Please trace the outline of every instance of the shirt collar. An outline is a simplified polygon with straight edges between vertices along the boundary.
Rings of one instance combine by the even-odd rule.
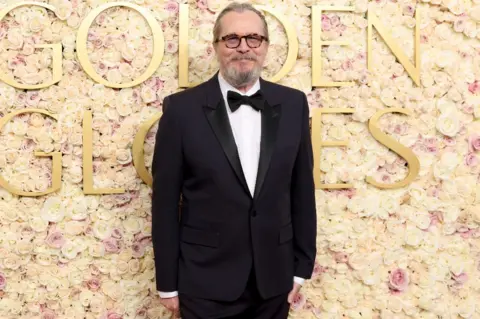
[[[218,79],[220,87],[224,100],[227,100],[227,93],[228,91],[232,91],[236,92],[240,94],[249,96],[252,95],[257,92],[260,88],[260,82],[258,78],[256,82],[255,82],[253,86],[245,93],[242,92],[237,89],[227,82],[222,76],[220,72],[218,72]]]

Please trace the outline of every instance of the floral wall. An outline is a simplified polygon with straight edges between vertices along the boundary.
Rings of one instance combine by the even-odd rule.
[[[307,281],[291,310],[291,318],[480,318],[480,103],[480,0],[368,0],[302,1],[259,0],[255,3],[269,6],[285,16],[296,28],[300,48],[295,66],[280,83],[300,89],[307,93],[311,108],[355,108],[354,114],[323,114],[323,140],[349,140],[349,146],[324,148],[319,164],[323,183],[351,183],[355,187],[341,190],[317,189],[318,229],[318,254],[312,280]],[[79,26],[90,11],[107,1],[99,0],[48,1],[55,11],[36,6],[14,8],[0,23],[0,73],[25,84],[40,84],[52,79],[53,51],[33,46],[44,43],[62,43],[62,80],[40,90],[21,90],[0,82],[0,118],[20,109],[43,109],[56,116],[57,120],[34,112],[13,117],[0,132],[0,175],[14,187],[30,192],[46,190],[52,183],[51,159],[35,157],[33,151],[62,152],[62,190],[41,197],[20,197],[0,188],[0,318],[104,318],[170,318],[170,314],[160,305],[155,288],[150,222],[150,187],[139,178],[132,161],[131,145],[141,123],[160,113],[163,97],[178,90],[178,55],[179,1],[139,0],[132,2],[151,11],[165,34],[165,54],[159,69],[146,81],[132,88],[115,89],[96,83],[85,73],[76,55],[76,37]],[[96,72],[112,83],[127,83],[142,74],[152,57],[152,32],[139,12],[125,7],[114,7],[98,15],[88,32],[88,53]],[[218,66],[210,43],[214,19],[227,0],[189,0],[189,73],[191,82],[207,80]],[[379,189],[365,181],[366,175],[386,184],[404,179],[408,172],[404,159],[376,141],[368,130],[368,120],[376,111],[396,107],[408,109],[413,115],[387,114],[380,119],[381,130],[413,151],[421,163],[420,173],[412,183],[399,189]],[[325,12],[322,16],[323,40],[346,40],[350,46],[326,46],[322,48],[323,76],[331,81],[354,81],[353,86],[311,88],[311,5],[353,5],[355,12]],[[414,61],[415,13],[420,14],[420,85],[415,84],[377,32],[373,30],[372,67],[367,70],[367,10],[375,13],[410,60]],[[85,195],[82,188],[82,121],[85,110],[93,112],[93,168],[95,188],[125,188],[122,194]],[[272,40],[263,77],[273,76],[285,62],[288,44],[282,24],[271,15],[267,15]],[[145,162],[150,172],[156,125],[151,127],[144,144]],[[21,1],[2,0],[0,9]]]

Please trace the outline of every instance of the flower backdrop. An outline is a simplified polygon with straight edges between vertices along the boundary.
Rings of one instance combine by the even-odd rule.
[[[355,188],[339,190],[317,190],[318,226],[318,255],[312,280],[307,281],[291,310],[291,318],[480,318],[480,163],[480,0],[368,0],[302,1],[258,0],[258,4],[270,6],[285,16],[296,28],[300,49],[294,68],[279,82],[305,91],[312,108],[355,108],[355,114],[323,114],[322,139],[350,141],[347,147],[323,148],[320,166],[324,183],[352,183]],[[109,318],[169,318],[169,313],[160,305],[155,288],[153,253],[150,236],[150,189],[137,175],[132,159],[131,146],[139,125],[160,112],[163,97],[178,90],[178,1],[138,0],[131,2],[150,10],[164,31],[165,54],[160,67],[148,80],[132,88],[113,89],[94,82],[84,71],[76,56],[76,37],[79,25],[88,13],[106,0],[49,0],[56,12],[34,5],[15,9],[0,22],[0,72],[24,84],[40,84],[52,79],[52,50],[33,47],[42,43],[62,43],[62,81],[41,90],[20,90],[0,82],[0,116],[26,108],[43,109],[56,116],[57,120],[34,112],[15,116],[0,133],[0,174],[13,186],[28,192],[46,190],[52,183],[51,159],[35,157],[33,151],[62,152],[62,190],[41,197],[20,197],[0,188],[0,318]],[[98,15],[88,32],[88,55],[97,73],[112,83],[126,83],[138,77],[146,68],[153,54],[152,32],[140,13],[125,7],[114,7]],[[210,42],[213,22],[227,0],[189,0],[189,73],[191,83],[205,80],[215,73],[217,65]],[[390,114],[381,117],[381,129],[414,152],[421,162],[420,174],[411,185],[395,190],[378,189],[364,181],[367,175],[384,184],[402,180],[407,175],[405,160],[377,142],[368,132],[368,120],[375,112],[392,106],[412,110],[413,116]],[[366,67],[367,10],[374,11],[412,62],[413,61],[415,12],[420,11],[421,86],[415,84],[375,30],[373,34],[372,69]],[[341,88],[311,88],[311,8],[313,4],[354,6],[356,12],[324,12],[321,18],[323,40],[347,40],[350,46],[326,46],[322,48],[323,75],[331,81],[353,81],[355,85]],[[82,188],[82,120],[85,109],[93,112],[93,167],[95,188],[125,188],[125,194],[85,195]],[[285,61],[288,45],[282,25],[272,15],[267,15],[272,40],[263,76],[275,75]],[[144,144],[146,166],[149,171],[157,125],[151,127]],[[0,9],[20,1],[3,0]]]

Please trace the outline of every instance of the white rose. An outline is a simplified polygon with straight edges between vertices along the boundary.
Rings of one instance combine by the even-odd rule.
[[[453,137],[459,132],[460,128],[460,121],[458,115],[454,112],[447,112],[442,114],[437,118],[436,127],[440,133],[450,137]]]
[[[69,259],[73,259],[77,256],[78,252],[77,247],[72,241],[68,241],[62,246],[61,251],[63,255],[64,256]]]
[[[427,212],[421,212],[417,211],[410,215],[409,218],[419,229],[424,230],[428,229],[430,225],[431,221],[430,216]]]
[[[124,60],[125,59],[127,61],[132,61],[134,58],[136,54],[135,50],[133,46],[128,44],[125,44],[122,49],[121,53]]]
[[[449,50],[443,50],[438,53],[436,57],[435,62],[440,68],[444,68],[452,65],[456,62],[457,58],[457,54],[453,51]]]
[[[410,246],[415,247],[419,246],[422,241],[424,235],[422,231],[414,226],[408,225],[405,232],[405,243]]]
[[[443,219],[445,223],[451,223],[455,222],[458,218],[460,214],[460,208],[456,206],[452,205],[448,205],[446,206],[441,208]]]
[[[71,235],[75,236],[81,234],[85,229],[85,223],[77,221],[70,221],[65,224],[65,233]]]
[[[143,284],[135,280],[121,280],[120,282],[120,286],[126,295],[133,296],[138,294],[142,291],[143,287]]]
[[[362,270],[366,268],[368,264],[368,260],[365,258],[365,254],[363,253],[359,253],[355,252],[349,256],[348,263],[354,270]]]
[[[144,85],[141,90],[141,94],[142,100],[146,103],[150,103],[155,101],[156,99],[156,93],[151,87]]]
[[[476,307],[476,303],[475,298],[471,297],[467,299],[461,299],[459,303],[457,305],[457,311],[459,315],[463,318],[474,318]]]
[[[107,71],[106,77],[109,82],[116,83],[116,84],[121,83],[123,78],[122,74],[119,69],[111,69]]]
[[[29,222],[29,226],[35,231],[38,232],[42,232],[46,230],[48,226],[48,221],[36,216],[35,216],[31,218]]]
[[[137,233],[142,229],[143,225],[143,220],[136,217],[129,217],[122,223],[124,228],[126,232],[134,234],[135,233]]]
[[[94,297],[94,295],[91,291],[87,290],[84,290],[80,293],[79,298],[79,299],[81,303],[84,307],[88,307],[90,304],[90,303]]]
[[[15,270],[19,268],[21,264],[21,260],[20,256],[17,255],[12,253],[7,253],[6,255],[2,256],[2,259],[1,264],[3,264],[3,267],[7,269]]]
[[[453,255],[448,261],[450,270],[455,276],[459,276],[465,269],[465,265],[464,261],[459,258],[453,258]]]
[[[132,107],[128,104],[122,103],[118,104],[117,103],[116,111],[119,113],[117,114],[124,117],[128,116],[133,113]],[[114,118],[113,120],[115,120]]]
[[[130,64],[126,63],[121,63],[119,67],[119,70],[120,72],[125,78],[130,79],[132,78],[134,73],[134,69],[132,68]]]
[[[89,252],[90,256],[95,257],[103,257],[105,254],[105,246],[101,243],[95,242],[97,243],[91,243],[89,246]]]
[[[378,269],[368,268],[369,269],[365,269],[360,272],[361,279],[365,285],[369,286],[373,286],[377,285],[381,282],[380,273]]]
[[[53,197],[48,197],[44,204],[40,213],[40,215],[45,221],[52,222],[59,222],[64,219],[65,211],[65,207],[64,207],[62,199],[58,197],[55,197],[51,196]]]
[[[62,1],[62,2],[55,6],[55,13],[57,17],[61,20],[66,20],[70,17],[72,13],[73,7],[72,3],[68,1]]]
[[[23,37],[21,33],[18,29],[11,29],[7,34],[7,39],[9,44],[9,48],[16,50],[18,50],[22,48],[24,42]]]
[[[34,33],[40,32],[44,27],[45,25],[45,20],[43,16],[39,15],[35,15],[31,17],[29,24],[29,29]]]
[[[107,238],[110,237],[112,231],[111,224],[103,220],[99,220],[94,223],[93,228],[93,234],[98,238],[102,240]]]
[[[88,216],[88,211],[87,204],[85,198],[86,197],[81,196],[80,197],[74,198],[72,203],[69,205],[67,207],[68,214],[71,219],[77,221],[85,220]]]
[[[36,256],[35,260],[39,265],[46,266],[50,265],[52,263],[51,256],[42,253],[38,253]]]
[[[124,165],[129,163],[132,161],[132,157],[130,149],[117,149],[115,153],[116,159],[119,164]]]
[[[402,303],[400,298],[395,296],[390,296],[388,302],[388,309],[395,313],[400,313],[402,310]]]

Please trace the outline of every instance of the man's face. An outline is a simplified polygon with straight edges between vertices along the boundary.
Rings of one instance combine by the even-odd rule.
[[[219,35],[220,40],[214,46],[223,76],[234,86],[243,86],[257,79],[260,75],[268,49],[268,42],[261,38],[266,36],[264,30],[262,20],[253,11],[245,11],[240,13],[236,12],[229,12],[221,19],[221,31]],[[246,36],[251,35],[247,38],[240,39],[240,43],[237,47],[238,41],[238,37]]]

